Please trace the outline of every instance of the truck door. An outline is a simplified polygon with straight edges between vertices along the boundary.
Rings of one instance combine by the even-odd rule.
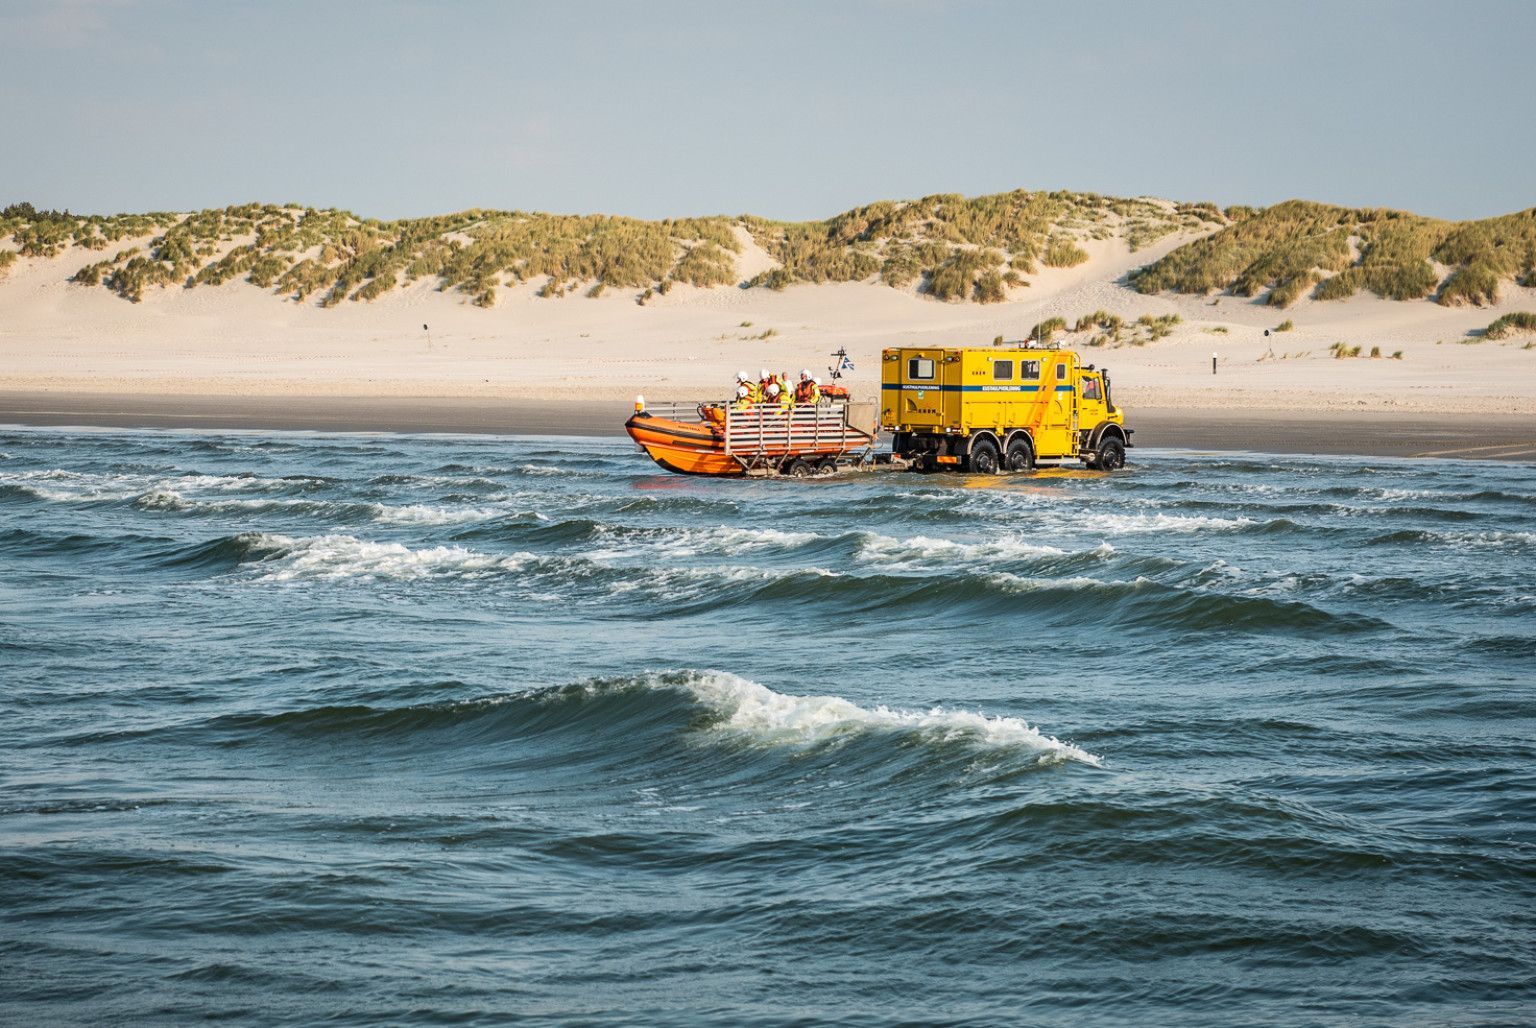
[[[1099,372],[1091,372],[1083,371],[1081,375],[1077,398],[1078,410],[1078,429],[1088,431],[1107,419],[1108,413],[1105,384]]]
[[[1072,368],[1067,356],[1058,354],[1042,362],[1041,392],[1047,394],[1043,399],[1043,412],[1036,439],[1037,453],[1041,456],[1061,456],[1074,454],[1076,450],[1074,434],[1075,393],[1072,382]]]
[[[911,430],[920,432],[942,430],[944,411],[944,385],[951,365],[945,363],[943,349],[902,350],[898,380],[900,392],[896,421]]]

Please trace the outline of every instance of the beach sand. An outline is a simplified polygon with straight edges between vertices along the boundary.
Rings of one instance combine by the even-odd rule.
[[[214,396],[0,391],[0,424],[214,430],[218,429],[524,435],[618,436],[633,405],[620,401],[433,396]],[[1475,419],[1398,412],[1272,413],[1239,410],[1211,411],[1146,407],[1127,412],[1137,446],[1204,450],[1536,461],[1536,415],[1488,415]]]
[[[1239,297],[1143,296],[1123,285],[1124,274],[1194,237],[1173,235],[1134,254],[1119,239],[1086,243],[1092,259],[1074,269],[1045,269],[1002,304],[945,303],[876,283],[794,286],[785,290],[678,287],[641,307],[629,292],[542,300],[531,286],[505,289],[496,308],[485,310],[423,281],[368,303],[346,302],[330,310],[281,298],[243,282],[149,291],[140,305],[66,279],[100,254],[72,251],[54,259],[20,258],[0,283],[0,422],[425,431],[588,433],[616,431],[637,392],[654,400],[720,398],[736,371],[824,369],[833,351],[845,348],[857,366],[848,384],[867,395],[877,389],[880,349],[893,345],[988,345],[996,336],[1019,340],[1043,317],[1076,318],[1100,309],[1126,316],[1179,314],[1172,336],[1145,345],[1084,349],[1085,358],[1111,370],[1116,398],[1147,445],[1316,452],[1512,454],[1531,444],[1536,416],[1536,349],[1525,349],[1530,337],[1492,343],[1472,334],[1506,310],[1536,310],[1536,291],[1507,284],[1499,306],[1480,309],[1359,297],[1343,302],[1302,301],[1283,311]],[[773,262],[749,241],[738,268],[744,275]],[[1327,348],[1340,341],[1384,356],[1334,360]],[[1295,330],[1263,334],[1289,318]],[[1082,346],[1088,334],[1064,339]]]

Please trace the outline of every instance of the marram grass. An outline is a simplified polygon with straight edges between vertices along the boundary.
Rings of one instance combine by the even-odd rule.
[[[1130,285],[1142,292],[1206,293],[1226,289],[1239,296],[1264,296],[1274,306],[1287,307],[1309,293],[1317,300],[1345,299],[1363,290],[1391,300],[1432,299],[1443,305],[1496,303],[1504,281],[1523,281],[1536,272],[1536,209],[1479,221],[1454,223],[1388,209],[1350,209],[1300,201],[1289,201],[1264,210],[1227,211],[1231,224],[1211,235],[1173,250],[1165,258],[1130,273]]]
[[[56,257],[69,248],[104,251],[119,240],[133,239],[139,246],[93,265],[75,279],[81,286],[103,286],[136,303],[151,289],[218,287],[243,281],[300,302],[324,306],[371,301],[422,279],[484,307],[494,305],[500,288],[535,282],[539,296],[551,298],[624,289],[647,301],[681,282],[702,289],[738,285],[779,290],[797,284],[874,281],[955,302],[1000,303],[1042,265],[1067,267],[1088,259],[1078,240],[1133,236],[1132,245],[1179,231],[1211,231],[1227,221],[1213,205],[1110,198],[1095,194],[1021,191],[971,198],[948,194],[872,204],[818,222],[778,222],[749,215],[648,221],[601,215],[582,216],[474,209],[447,215],[391,221],[364,218],[342,210],[251,204],[180,214],[85,216],[15,204],[0,210],[0,236],[11,236],[18,258]],[[743,283],[736,270],[744,234],[769,253],[780,265]]]

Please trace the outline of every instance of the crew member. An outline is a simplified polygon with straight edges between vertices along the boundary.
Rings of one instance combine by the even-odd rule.
[[[820,390],[808,369],[804,369],[800,374],[800,379],[795,388],[794,398],[796,403],[803,404],[816,404],[820,398]]]
[[[735,396],[734,409],[741,411],[750,410],[753,404],[752,392],[746,384],[738,385]]]

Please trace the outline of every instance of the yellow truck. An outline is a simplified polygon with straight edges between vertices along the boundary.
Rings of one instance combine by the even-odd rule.
[[[989,347],[963,348],[924,347],[884,349],[882,363],[881,428],[893,434],[893,453],[927,471],[946,467],[985,474],[1032,469],[1038,461],[1081,460],[1085,465],[1111,471],[1123,467],[1133,430],[1126,428],[1123,412],[1112,403],[1108,371],[1083,362],[1074,350],[1007,344]]]

